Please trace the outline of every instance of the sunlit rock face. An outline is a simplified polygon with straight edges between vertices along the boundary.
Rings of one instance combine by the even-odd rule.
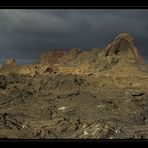
[[[32,75],[48,73],[57,74],[62,73],[67,74],[65,73],[75,74],[86,75],[90,73],[97,73],[102,71],[111,70],[115,71],[114,67],[119,67],[116,69],[127,67],[128,70],[130,66],[137,67],[143,67],[140,65],[144,65],[144,61],[140,54],[138,50],[134,45],[133,42],[133,38],[127,33],[122,33],[115,37],[115,38],[109,45],[102,49],[98,48],[93,48],[87,51],[83,50],[79,48],[71,48],[67,50],[61,49],[62,48],[53,49],[48,52],[41,54],[37,61],[39,61],[35,64],[26,65],[20,66],[18,67],[14,58],[7,59],[3,65],[1,70],[4,70],[24,74],[30,74]],[[56,68],[54,67],[58,67],[58,69]]]
[[[133,44],[133,38],[127,33],[122,33],[118,35],[113,41],[113,42],[108,45],[105,50],[106,52],[105,51],[105,56],[106,56],[115,55],[113,54],[117,55],[125,61],[129,63],[143,64],[144,62],[144,61],[138,50]]]
[[[4,64],[4,66],[16,66],[17,64],[16,65],[16,60],[13,58],[9,58],[8,60],[7,58]]]
[[[53,49],[52,51],[45,53],[44,53],[39,57],[38,62],[40,64],[54,64],[59,63],[59,58],[63,56],[64,56],[64,49]]]
[[[13,58],[10,58],[6,59],[4,63],[1,67],[1,71],[6,72],[14,72],[12,71],[17,72],[16,70],[17,66],[16,60]]]

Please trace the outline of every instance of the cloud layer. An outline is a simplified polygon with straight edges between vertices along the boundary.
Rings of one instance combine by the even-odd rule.
[[[106,46],[116,35],[122,32],[128,32],[134,37],[135,45],[139,49],[147,61],[148,55],[148,41],[148,10],[127,10],[129,9],[121,10],[118,9],[114,10],[109,10],[103,9],[97,10],[84,10],[76,9],[71,10],[67,9],[56,10],[50,9],[52,10],[36,10],[38,9],[30,10],[29,9],[23,10],[16,9],[8,10],[4,9],[0,11],[0,60],[9,57],[13,57],[19,60],[20,63],[26,63],[38,58],[38,57],[42,52],[47,51],[54,48],[62,48],[66,49],[76,47],[84,49],[88,49],[97,47],[102,48]]]

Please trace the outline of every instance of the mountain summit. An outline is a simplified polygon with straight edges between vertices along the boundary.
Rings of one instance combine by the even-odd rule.
[[[136,49],[133,43],[133,38],[127,33],[122,33],[118,35],[113,41],[113,42],[108,45],[105,50],[106,52],[105,51],[105,56],[111,55],[115,54],[120,56],[119,57],[125,60],[130,63],[132,63],[143,64],[144,62],[144,61],[137,48]]]

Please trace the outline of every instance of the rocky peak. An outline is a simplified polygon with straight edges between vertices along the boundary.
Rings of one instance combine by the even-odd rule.
[[[143,64],[144,62],[144,61],[137,48],[136,49],[133,43],[133,38],[127,33],[122,33],[118,35],[113,41],[113,42],[108,45],[105,49],[105,56],[107,56],[118,55],[120,58],[125,60],[130,63],[134,63],[138,64],[136,63]]]
[[[59,63],[59,58],[63,56],[64,56],[65,52],[64,54],[64,49],[56,48],[58,49],[52,49],[50,52],[44,53],[39,57],[38,62],[40,64],[54,64]]]
[[[9,65],[12,66],[16,66],[16,60],[13,58],[8,58],[10,59],[6,59],[5,63],[3,64],[7,66]]]
[[[16,70],[17,66],[16,60],[13,58],[9,58],[7,59],[6,59],[4,63],[1,67],[1,71],[6,72],[12,72]]]

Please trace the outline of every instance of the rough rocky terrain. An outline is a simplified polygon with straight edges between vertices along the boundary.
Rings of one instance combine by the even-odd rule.
[[[0,138],[34,139],[89,139],[123,139],[148,138],[148,65],[144,63],[139,51],[134,46],[132,37],[126,33],[122,33],[115,38],[106,48],[102,49],[97,48],[86,51],[81,51],[81,49],[74,48],[67,51],[60,49],[55,49],[48,53],[43,53],[39,58],[36,63],[29,65],[18,65],[14,58],[8,59],[0,69]]]

